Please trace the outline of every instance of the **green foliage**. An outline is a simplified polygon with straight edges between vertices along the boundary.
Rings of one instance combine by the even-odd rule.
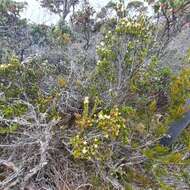
[[[71,143],[73,147],[73,156],[78,159],[78,158],[82,159],[86,159],[90,160],[94,157],[98,159],[98,155],[99,157],[100,155],[98,151],[100,144],[101,143],[99,139],[95,138],[93,138],[89,140],[85,140],[84,137],[77,135],[71,139]]]
[[[94,114],[90,114],[89,109],[89,102],[87,97],[84,102],[84,110],[82,115],[76,115],[77,120],[76,121],[76,126],[78,129],[78,134],[71,139],[71,143],[73,147],[73,153],[74,157],[78,158],[87,159],[105,159],[106,156],[103,156],[102,151],[104,151],[103,147],[101,145],[105,142],[107,141],[107,143],[111,140],[121,139],[123,142],[127,143],[127,135],[128,137],[127,129],[125,129],[125,120],[121,115],[118,108],[116,107],[110,110],[101,111],[98,113]],[[89,137],[90,132],[96,132],[94,133],[99,134],[93,137]]]
[[[19,128],[20,127],[16,124],[13,124],[8,127],[3,126],[5,127],[2,127],[0,124],[0,135],[9,134],[16,132]]]
[[[155,0],[151,1],[147,0],[148,2],[153,3],[153,2],[155,3],[154,7],[156,12],[160,11],[161,10],[167,10],[165,9],[172,10],[170,9],[176,10],[183,6],[183,5],[189,1],[185,0]]]
[[[20,16],[20,13],[24,8],[26,4],[22,2],[18,2],[11,0],[1,0],[0,3],[0,13],[1,17],[0,18],[0,22],[4,22],[9,20],[11,17],[15,17]]]
[[[89,98],[84,99],[83,114],[76,114],[76,133],[71,139],[72,153],[75,158],[91,161],[100,161],[103,170],[106,168],[109,174],[117,178],[122,184],[131,183],[138,184],[144,188],[155,187],[158,189],[173,189],[173,187],[167,185],[163,180],[163,176],[174,175],[169,169],[171,165],[181,168],[188,164],[190,160],[182,160],[189,149],[188,133],[184,133],[184,143],[186,147],[182,151],[173,152],[168,148],[158,145],[159,140],[165,133],[170,122],[174,121],[180,117],[185,111],[184,105],[189,96],[190,73],[187,65],[179,74],[173,74],[170,68],[166,67],[161,67],[157,56],[151,54],[150,50],[154,41],[152,37],[154,27],[149,24],[145,17],[143,16],[135,20],[125,19],[118,20],[118,24],[105,34],[104,38],[97,49],[99,57],[95,70],[92,83],[89,86]],[[115,163],[122,158],[122,163],[126,163],[113,168],[107,166],[108,160]],[[94,108],[90,106],[90,100],[97,96],[101,101]],[[138,164],[138,161],[132,159],[134,154],[144,159],[143,164]],[[122,157],[122,151],[126,154]],[[142,169],[136,170],[136,167]]]
[[[0,23],[1,27],[0,34],[0,47],[1,51],[0,60],[1,63],[7,63],[8,61],[8,56],[12,57],[10,56],[16,55],[21,60],[23,60],[25,53],[26,49],[30,47],[32,43],[31,40],[31,36],[28,34],[30,33],[26,18],[25,20],[21,18],[21,13],[24,9],[26,7],[26,3],[22,2],[19,2],[11,0],[1,0],[0,3]]]
[[[1,77],[9,76],[16,73],[18,71],[20,64],[17,58],[13,57],[10,61],[10,63],[6,64],[1,64],[0,67],[0,71]]]
[[[136,19],[125,18],[121,19],[116,26],[105,34],[104,39],[97,48],[97,52],[99,56],[99,61],[97,62],[96,71],[93,78],[95,85],[91,84],[91,87],[96,86],[96,89],[92,88],[94,94],[101,96],[106,93],[107,95],[112,97],[112,101],[114,102],[114,99],[120,99],[124,96],[121,93],[125,92],[125,99],[130,93],[130,89],[132,88],[133,82],[138,80],[139,74],[143,73],[145,59],[147,58],[149,47],[152,41],[152,36],[153,28],[146,17],[140,17]]]
[[[27,110],[28,110],[26,105],[20,103],[20,104],[18,103],[10,105],[6,104],[2,102],[0,105],[0,109],[2,112],[2,116],[3,114],[4,118],[11,118],[15,116],[17,117],[22,115],[23,114],[27,112]]]
[[[17,118],[21,118],[28,113],[29,109],[28,104],[31,104],[38,108],[41,113],[45,113],[49,109],[47,113],[49,120],[54,119],[59,117],[59,114],[57,112],[56,106],[53,107],[52,103],[57,96],[58,98],[58,94],[53,93],[49,95],[44,95],[41,89],[41,82],[44,76],[50,74],[53,70],[51,66],[45,65],[40,65],[37,60],[34,60],[25,64],[21,64],[16,57],[11,57],[9,63],[0,65],[0,90],[1,94],[0,101],[0,117],[6,120],[2,124],[1,129],[1,133],[11,133],[15,131],[18,127],[14,124],[9,126],[9,122],[5,122],[8,121]]]
[[[190,69],[188,68],[181,70],[181,73],[176,76],[174,76],[171,82],[170,87],[170,102],[169,113],[171,118],[176,118],[180,117],[183,113],[187,111],[190,108],[185,108],[184,106],[186,102],[186,100],[190,98],[189,90],[190,88]]]
[[[47,26],[42,24],[36,25],[38,24],[33,24],[29,27],[31,27],[31,32],[32,40],[34,44],[39,44],[37,45],[42,46],[49,43],[50,39],[49,40],[48,34],[50,29],[51,28]]]
[[[52,39],[53,42],[58,45],[62,47],[64,47],[64,46],[69,44],[69,42],[70,44],[73,37],[69,26],[64,22],[60,22],[59,24],[52,28],[51,32],[49,33],[50,39]]]
[[[115,7],[118,13],[117,18],[109,19],[104,28],[102,40],[97,48],[98,60],[94,68],[90,65],[91,71],[83,69],[85,73],[84,77],[77,73],[80,65],[68,67],[69,76],[64,75],[65,70],[57,74],[54,67],[47,62],[36,59],[21,64],[17,57],[12,57],[4,64],[0,64],[0,136],[13,134],[19,130],[23,130],[28,126],[23,126],[16,123],[19,119],[26,118],[32,111],[36,112],[35,117],[43,118],[41,122],[51,123],[55,120],[61,120],[60,124],[63,131],[62,136],[56,125],[51,132],[56,134],[47,134],[51,140],[51,146],[55,145],[59,140],[63,142],[64,150],[63,154],[71,154],[65,156],[73,162],[79,161],[85,165],[85,169],[99,189],[113,189],[114,184],[122,184],[125,189],[130,189],[134,184],[143,189],[165,189],[169,190],[173,188],[166,184],[163,179],[167,175],[176,176],[174,169],[180,171],[178,175],[189,179],[188,175],[182,172],[183,168],[189,164],[189,159],[184,159],[190,149],[190,140],[189,129],[185,130],[178,141],[183,144],[183,149],[167,148],[159,145],[159,140],[166,132],[168,125],[183,115],[190,108],[184,106],[189,97],[190,83],[190,70],[187,63],[179,73],[175,74],[167,67],[161,67],[159,63],[159,57],[154,54],[152,50],[155,44],[155,26],[146,16],[140,15],[133,18],[125,17],[125,11],[122,12],[123,1]],[[65,2],[61,4],[55,4],[59,1],[41,1],[44,7],[49,8],[52,12],[61,13],[64,21],[52,28],[44,26],[30,25],[34,44],[37,44],[41,36],[45,37],[44,42],[63,47],[71,42],[72,32],[64,20],[69,10],[62,10],[61,7]],[[85,12],[76,12],[79,26],[89,27],[90,20],[94,10],[89,7]],[[161,11],[164,7],[174,9],[181,6],[182,1],[161,1],[157,1],[159,6],[157,11]],[[46,90],[44,83],[50,75],[55,80],[51,89]],[[10,10],[0,3],[0,13]],[[184,61],[189,63],[189,54]],[[65,115],[70,115],[69,122]],[[81,100],[84,95],[83,106]],[[32,118],[26,121],[33,122]],[[53,139],[54,135],[60,138]],[[92,73],[89,78],[85,76]],[[20,12],[15,12],[18,17]],[[109,4],[114,7],[117,4]],[[77,80],[81,77],[81,82]]]

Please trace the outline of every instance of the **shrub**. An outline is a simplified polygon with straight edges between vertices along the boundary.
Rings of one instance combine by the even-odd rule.
[[[185,148],[172,152],[166,147],[159,146],[159,140],[165,133],[169,124],[179,118],[184,112],[184,105],[189,96],[189,87],[190,81],[189,68],[184,68],[179,74],[174,74],[169,68],[160,66],[158,58],[150,52],[153,41],[151,34],[153,27],[151,27],[145,17],[141,17],[140,19],[134,20],[121,19],[113,30],[107,33],[97,50],[99,57],[95,70],[92,83],[90,85],[89,98],[84,99],[83,114],[76,114],[76,130],[71,139],[70,144],[72,148],[72,153],[75,159],[80,159],[93,163],[96,170],[100,176],[106,171],[106,175],[112,180],[105,181],[114,185],[114,179],[118,184],[122,184],[123,188],[127,188],[129,184],[135,184],[144,188],[170,189],[174,188],[165,183],[163,176],[171,175],[175,177],[175,171],[170,169],[174,165],[178,168],[180,172],[178,176],[182,176],[183,167],[187,165],[188,160],[183,160],[188,150],[188,142],[184,144]],[[99,104],[93,103],[94,96],[98,97]],[[187,139],[188,134],[186,132],[183,139]]]

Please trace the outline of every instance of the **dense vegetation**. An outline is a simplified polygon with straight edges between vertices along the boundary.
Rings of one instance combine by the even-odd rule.
[[[169,147],[160,145],[160,140],[166,133],[170,124],[183,116],[190,108],[186,103],[190,96],[190,53],[186,52],[181,62],[180,71],[169,67],[161,61],[167,50],[167,46],[175,37],[179,33],[189,26],[189,1],[154,0],[144,2],[134,1],[127,3],[121,0],[117,2],[110,2],[97,13],[88,1],[65,0],[57,1],[40,0],[42,6],[59,15],[60,19],[56,26],[38,25],[21,18],[20,14],[27,5],[10,0],[0,0],[0,144],[0,189],[4,190],[13,189],[29,190],[42,189],[62,190],[83,189],[106,189],[161,189],[165,190],[190,188],[190,177],[188,168],[190,163],[190,136],[188,128],[184,130],[179,139]],[[186,187],[180,185],[181,180]]]

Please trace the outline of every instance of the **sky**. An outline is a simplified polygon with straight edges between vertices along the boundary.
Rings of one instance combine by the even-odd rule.
[[[40,3],[36,0],[15,0],[19,2],[20,2],[24,1],[28,3],[27,9],[22,13],[22,17],[24,17],[28,19],[29,21],[42,24],[42,23],[47,24],[55,24],[57,22],[58,18],[58,16],[54,14],[49,12],[48,10],[41,7],[40,8]],[[108,3],[111,0],[90,0],[91,5],[96,9],[99,9]]]
[[[34,22],[40,24],[46,24],[50,25],[52,24],[56,24],[59,19],[58,15],[56,15],[50,12],[46,9],[41,7],[40,4],[39,0],[17,0],[15,1],[22,2],[24,1],[28,3],[28,5],[27,7],[22,14],[22,15],[23,18],[27,18],[30,22]],[[101,9],[100,8],[105,6],[110,0],[89,0],[91,5],[97,10]],[[132,0],[124,0],[127,2],[134,1]],[[150,14],[152,14],[151,11],[150,9]],[[118,0],[114,0],[112,1],[116,1]],[[140,0],[142,1],[144,0]]]

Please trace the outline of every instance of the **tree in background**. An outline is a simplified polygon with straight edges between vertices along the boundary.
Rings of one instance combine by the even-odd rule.
[[[20,17],[20,13],[22,12],[26,5],[25,3],[19,3],[15,1],[9,0],[1,0],[0,3],[0,37],[1,41],[0,43],[2,48],[1,51],[1,59],[3,59],[7,57],[11,52],[15,50],[14,54],[19,54],[21,58],[22,56],[22,50],[24,48],[18,47],[22,44],[17,42],[19,42],[28,41],[28,39],[24,38],[23,32],[24,34],[25,32],[26,24],[26,20],[21,19]]]
[[[21,18],[21,14],[24,9],[27,5],[26,3],[18,2],[10,0],[6,1],[7,0],[4,0],[0,1],[0,48],[1,46],[0,55],[0,59],[2,63],[4,63],[8,62],[9,55],[10,56],[15,55],[22,61],[28,56],[32,54],[35,54],[41,48],[47,46],[50,40],[48,36],[49,27],[45,25],[41,25],[28,23],[26,19]]]
[[[153,8],[156,14],[158,19],[163,20],[164,18],[165,24],[164,28],[165,28],[162,38],[166,36],[168,39],[174,34],[178,31],[180,31],[183,26],[190,23],[188,19],[189,17],[190,1],[186,0],[147,0],[147,1]]]
[[[84,49],[88,49],[90,44],[90,40],[92,36],[93,27],[94,23],[92,18],[95,13],[95,10],[91,7],[89,3],[85,2],[83,5],[82,9],[77,11],[77,12],[73,14],[71,18],[71,23],[72,21],[73,26],[75,26],[75,30],[82,33],[83,34],[83,38],[85,42]]]
[[[58,14],[64,21],[65,19],[70,12],[70,10],[72,7],[74,11],[75,6],[79,3],[79,0],[40,0],[41,4],[42,7],[46,8],[52,12]]]

